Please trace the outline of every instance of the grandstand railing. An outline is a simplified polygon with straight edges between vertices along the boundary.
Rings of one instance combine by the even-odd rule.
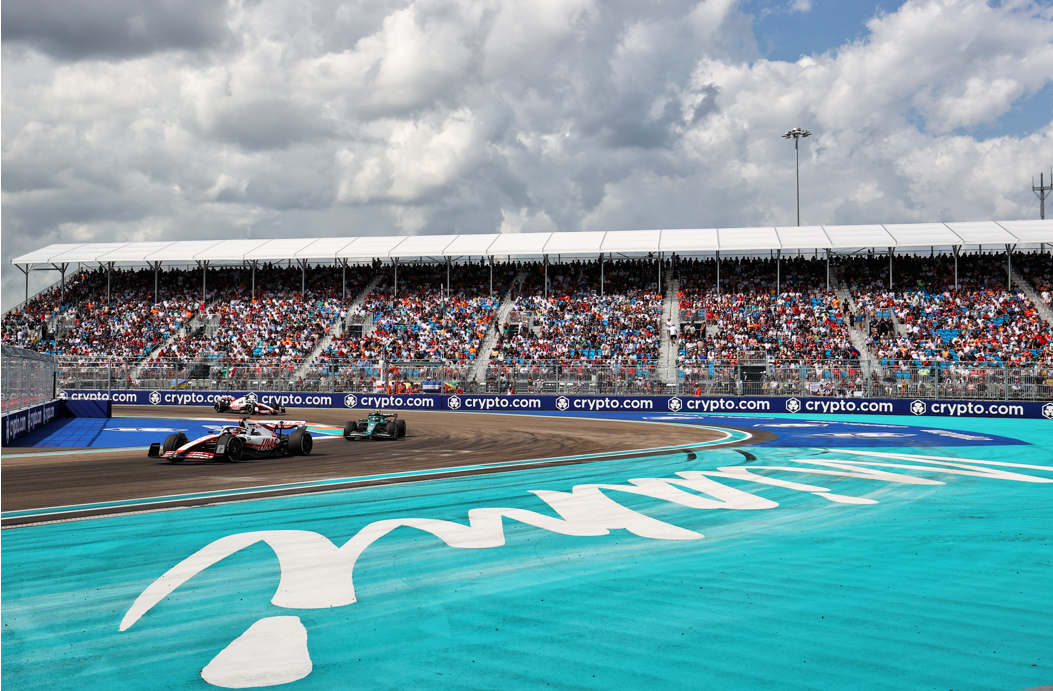
[[[430,382],[443,382],[446,391],[460,388],[468,392],[534,394],[784,396],[809,396],[992,400],[1053,400],[1053,366],[1012,367],[979,363],[952,363],[938,367],[909,364],[867,368],[860,360],[768,360],[764,365],[745,357],[741,360],[706,360],[678,365],[676,382],[665,381],[665,370],[652,360],[525,360],[521,362],[491,362],[480,379],[473,378],[474,363],[403,362],[395,363],[364,360],[334,360],[312,364],[300,372],[295,362],[284,363],[262,360],[212,363],[153,360],[134,378],[132,364],[59,358],[59,386],[64,389],[186,389],[212,391],[268,390],[280,391],[371,392],[392,381],[415,390]]]
[[[10,346],[2,346],[2,366],[0,404],[3,413],[12,412],[53,400],[57,392],[56,374],[58,369],[55,356]]]

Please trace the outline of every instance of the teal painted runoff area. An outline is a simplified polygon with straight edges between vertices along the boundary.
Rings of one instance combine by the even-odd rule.
[[[1053,682],[1053,549],[1053,426],[1040,421],[941,420],[928,426],[985,431],[1030,442],[1026,445],[826,450],[764,446],[662,455],[36,526],[2,531],[2,683],[16,689],[206,689],[238,670],[236,648],[259,668],[276,665],[288,689],[533,689],[541,687],[593,689],[1023,689]],[[252,531],[297,531],[284,547],[250,540],[150,603],[139,597],[171,568],[210,544],[227,544]],[[245,634],[252,626],[275,617],[297,617],[306,633],[306,648]],[[354,560],[333,555],[308,563],[312,531],[340,546],[370,532],[379,530]],[[393,519],[431,519],[468,525],[470,509],[517,509],[484,526],[492,512],[472,512],[475,532],[453,535],[449,523],[394,527]],[[254,658],[233,642],[288,645],[295,654]],[[695,480],[677,496],[674,485],[630,479]],[[344,602],[352,577],[356,602]]]

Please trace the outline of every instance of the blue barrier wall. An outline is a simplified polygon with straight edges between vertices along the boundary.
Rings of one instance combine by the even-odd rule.
[[[307,408],[394,409],[511,412],[547,412],[562,413],[610,411],[694,413],[731,413],[815,414],[820,413],[902,415],[944,417],[987,417],[1017,419],[1053,419],[1053,402],[1017,401],[940,401],[932,400],[801,397],[709,397],[679,396],[624,396],[439,394],[405,394],[399,395],[348,393],[254,392],[262,403]],[[128,391],[82,390],[65,392],[69,401],[111,401],[116,404],[161,405],[212,405],[216,397],[230,395],[240,397],[250,392]]]
[[[68,416],[78,418],[108,418],[112,417],[112,402],[104,399],[85,399],[83,400],[68,400],[62,401]]]
[[[65,416],[66,412],[60,401],[51,401],[2,416],[2,445],[7,446],[12,442],[46,425],[59,417]]]

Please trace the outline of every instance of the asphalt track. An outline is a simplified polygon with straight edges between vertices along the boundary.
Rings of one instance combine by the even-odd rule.
[[[244,460],[236,464],[184,461],[181,465],[147,457],[143,448],[125,450],[65,449],[60,453],[28,449],[8,449],[2,458],[3,481],[0,491],[4,512],[200,493],[354,477],[373,476],[428,469],[451,469],[429,477],[436,478],[503,472],[498,468],[474,468],[481,465],[538,460],[536,464],[517,464],[516,470],[608,460],[623,452],[677,446],[689,452],[691,444],[711,445],[722,436],[719,431],[704,427],[610,419],[592,419],[481,413],[401,411],[400,418],[407,420],[407,437],[396,442],[370,441],[319,440],[310,456]],[[158,406],[119,406],[114,417],[144,419],[216,417],[212,407]],[[364,411],[312,409],[289,411],[283,418],[342,426],[348,419],[364,416]],[[135,510],[126,506],[48,514],[46,521],[102,515]],[[330,491],[340,486],[330,484],[261,492],[259,497]],[[160,505],[166,507],[214,504],[215,498],[180,498]],[[387,478],[355,483],[355,487],[410,481],[417,478]],[[4,527],[43,521],[34,516],[4,519]],[[775,437],[770,433],[751,429],[751,443]],[[238,499],[249,499],[256,495],[242,493]]]

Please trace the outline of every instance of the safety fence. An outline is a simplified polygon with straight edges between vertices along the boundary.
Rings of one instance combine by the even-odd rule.
[[[986,363],[951,363],[938,366],[852,360],[711,360],[682,365],[672,371],[651,361],[555,360],[489,363],[485,370],[477,369],[475,363],[399,362],[332,360],[307,366],[269,361],[253,361],[218,364],[154,360],[139,369],[116,362],[64,359],[59,360],[59,387],[65,390],[145,390],[355,392],[447,393],[459,390],[470,393],[511,394],[774,396],[950,400],[1045,401],[1053,398],[1053,368],[1040,365],[1020,367]]]
[[[55,398],[57,391],[56,375],[58,368],[55,356],[9,346],[2,346],[2,408],[2,412],[6,413],[42,404]]]

